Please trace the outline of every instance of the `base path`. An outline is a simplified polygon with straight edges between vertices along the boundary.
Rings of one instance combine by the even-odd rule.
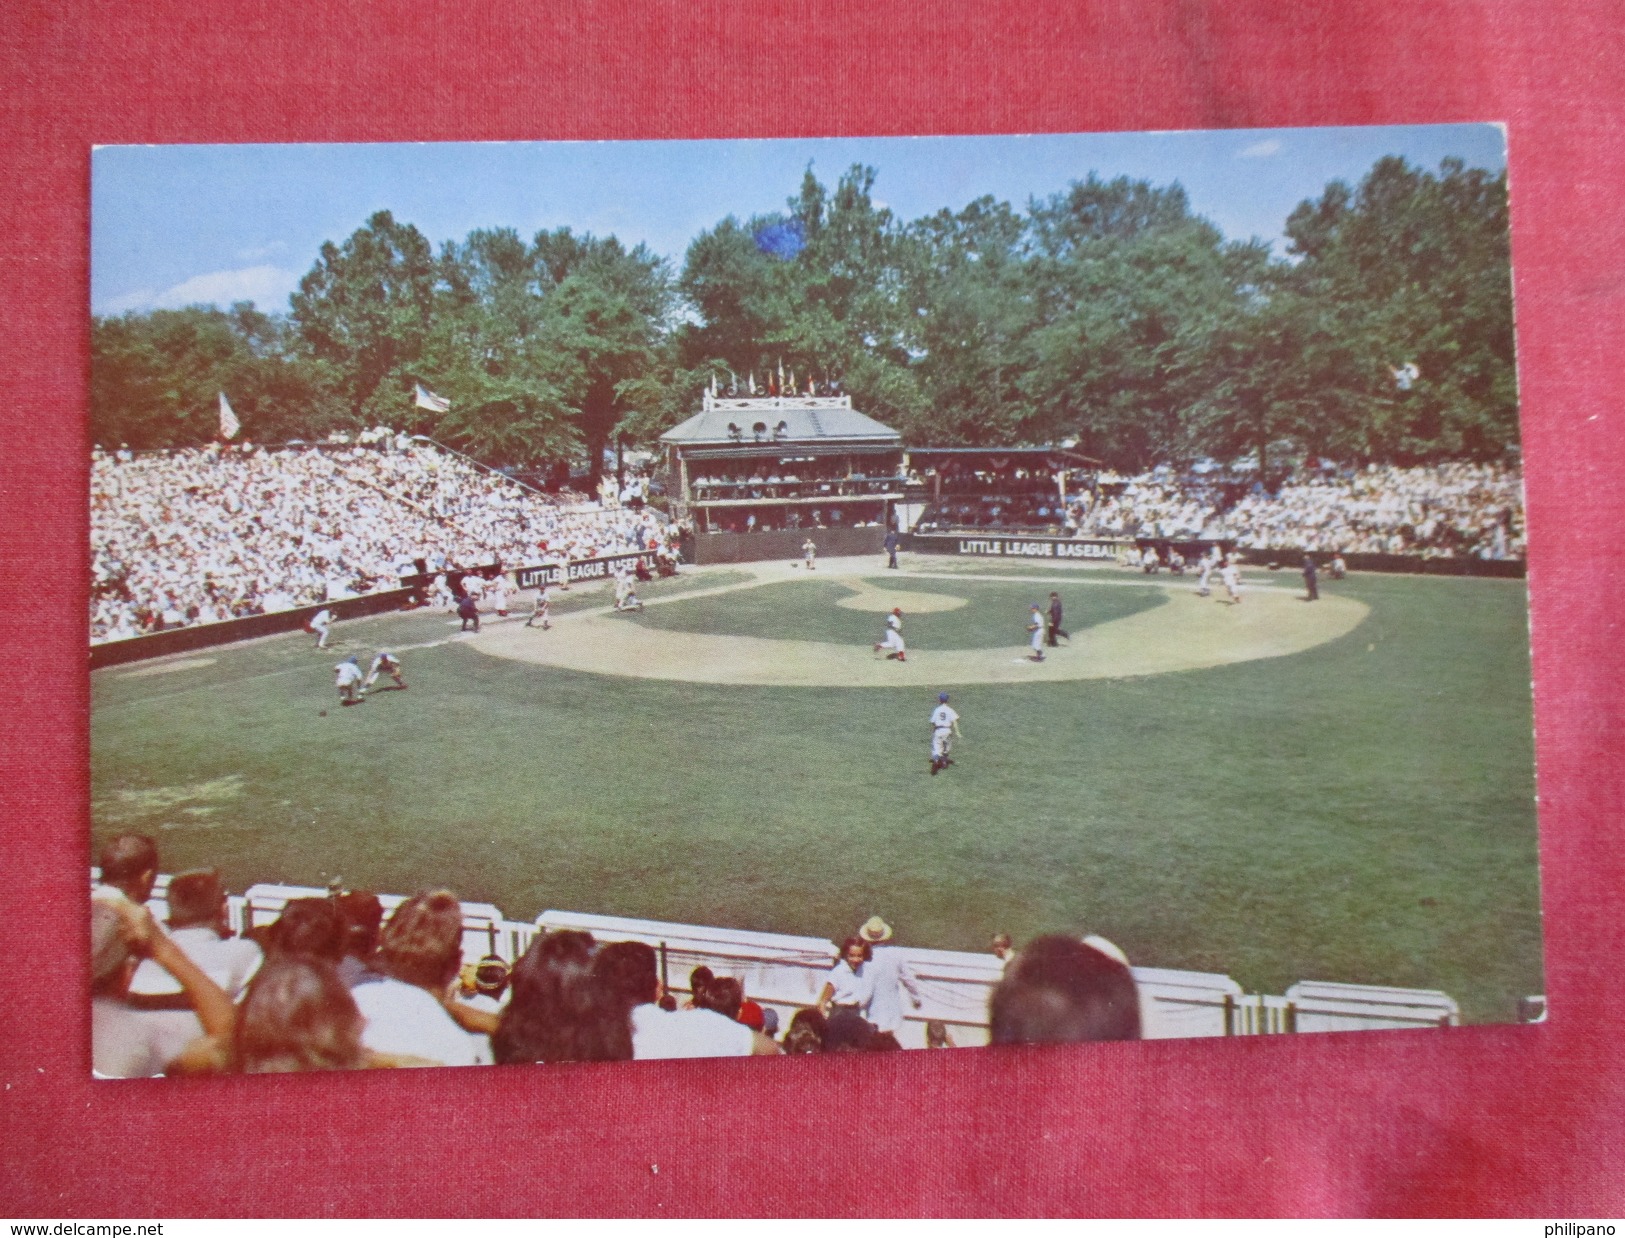
[[[516,625],[490,627],[465,646],[488,655],[597,674],[719,684],[866,687],[946,687],[956,684],[1080,680],[1155,675],[1295,654],[1345,635],[1366,618],[1368,606],[1330,593],[1309,604],[1295,591],[1245,580],[1244,603],[1230,605],[1221,587],[1210,597],[1199,597],[1190,578],[1177,583],[1130,579],[1103,571],[986,577],[1020,583],[1064,585],[1069,591],[1099,587],[1149,588],[1165,594],[1166,604],[1078,631],[1041,663],[1031,661],[1015,614],[1010,645],[990,648],[939,650],[909,648],[907,662],[888,661],[868,646],[685,632],[644,626],[605,607],[556,616],[550,632]],[[750,571],[752,580],[650,601],[651,606],[790,581],[836,581],[854,590],[846,605],[879,609],[882,594],[859,578],[877,575],[873,559],[821,560],[815,575],[777,563],[727,566],[729,571]],[[896,573],[901,596],[909,579],[964,580],[966,573],[936,573],[924,569]],[[955,604],[950,595],[930,595],[938,608]]]

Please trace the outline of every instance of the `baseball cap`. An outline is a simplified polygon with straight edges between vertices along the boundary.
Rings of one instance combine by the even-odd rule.
[[[941,692],[939,695],[939,702],[947,703],[950,698],[948,692]]]

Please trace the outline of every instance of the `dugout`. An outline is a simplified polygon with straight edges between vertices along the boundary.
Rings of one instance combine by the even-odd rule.
[[[694,530],[694,562],[737,562],[798,556],[801,543],[810,536],[824,555],[877,553],[906,491],[904,456],[899,433],[853,408],[850,396],[719,397],[706,393],[701,411],[661,436],[673,516],[689,520]]]

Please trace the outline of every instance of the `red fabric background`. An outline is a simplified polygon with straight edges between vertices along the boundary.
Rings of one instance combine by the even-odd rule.
[[[0,947],[11,980],[0,992],[0,1212],[16,1216],[899,1213],[962,1214],[1490,1213],[1559,1216],[1625,1213],[1625,1081],[1621,1045],[1621,678],[1612,570],[1622,534],[1619,430],[1625,303],[1625,5],[1581,0],[1375,0],[1341,5],[1141,0],[866,6],[854,0],[393,4],[360,0],[157,0],[128,4],[20,0],[7,6],[0,53],[4,238],[0,292],[0,550],[4,646],[15,651],[0,759],[5,898]],[[1477,120],[1508,122],[1527,473],[1550,1025],[982,1054],[907,1054],[878,1061],[810,1061],[94,1085],[86,1078],[82,970],[87,687],[83,628],[88,152],[92,143],[889,134],[1195,128]]]

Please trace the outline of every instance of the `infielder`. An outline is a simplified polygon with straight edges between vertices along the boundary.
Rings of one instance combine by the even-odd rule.
[[[817,547],[813,540],[809,537],[803,544],[802,549],[806,566],[808,570],[815,570],[815,560],[817,551]]]
[[[1233,604],[1240,604],[1242,600],[1242,588],[1240,580],[1239,569],[1235,563],[1227,556],[1224,560],[1220,571],[1221,579]]]
[[[1031,605],[1027,629],[1030,635],[1031,661],[1040,662],[1045,660],[1043,649],[1045,626],[1045,617],[1039,604],[1035,602]]]
[[[326,649],[331,627],[334,621],[334,615],[329,609],[323,608],[310,618],[307,624],[307,631],[316,634],[318,638],[316,648],[321,649]]]
[[[550,629],[549,613],[550,607],[546,582],[538,584],[533,610],[523,626],[528,627],[539,626],[544,630]]]
[[[1199,596],[1210,596],[1210,579],[1213,572],[1217,569],[1220,557],[1217,545],[1210,547],[1200,561],[1201,573],[1197,592]]]
[[[489,589],[492,602],[499,617],[506,617],[508,613],[508,584],[505,574],[500,573],[490,582]]]
[[[386,650],[380,650],[374,658],[361,688],[363,694],[370,690],[381,674],[388,674],[399,688],[404,689],[408,686],[402,677],[400,660],[391,652]]]
[[[906,661],[906,649],[901,630],[902,611],[895,607],[886,618],[887,629],[882,642],[874,645],[874,651],[878,652],[883,649],[888,649],[887,658],[902,662]]]
[[[336,678],[336,685],[342,707],[361,703],[361,697],[358,691],[363,675],[356,657],[351,656],[335,666]]]
[[[943,691],[938,698],[939,704],[930,717],[931,734],[930,751],[930,772],[934,776],[941,770],[954,763],[950,757],[952,741],[955,737],[960,737],[959,716],[949,705],[949,694]]]

